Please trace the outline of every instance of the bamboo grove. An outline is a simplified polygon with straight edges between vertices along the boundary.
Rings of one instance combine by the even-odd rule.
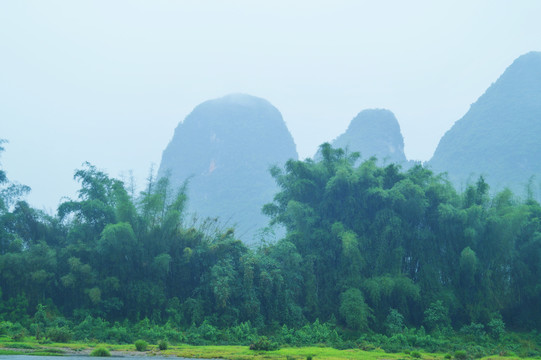
[[[358,154],[350,154],[325,144],[320,147],[321,160],[291,161],[270,171],[280,188],[273,201],[262,209],[274,227],[285,227],[285,237],[249,248],[236,238],[234,229],[222,228],[218,219],[195,219],[185,214],[186,188],[171,189],[166,178],[149,180],[144,191],[136,195],[126,184],[87,164],[74,173],[80,187],[77,199],[63,201],[54,216],[35,209],[21,199],[28,188],[9,182],[4,171],[0,171],[0,320],[31,329],[41,316],[62,319],[76,325],[94,318],[115,323],[165,324],[179,331],[204,324],[220,329],[247,324],[262,333],[273,334],[284,328],[299,329],[308,324],[329,323],[349,334],[384,334],[421,327],[430,333],[480,327],[495,331],[498,324],[517,331],[539,330],[541,316],[541,207],[529,191],[523,200],[507,190],[491,195],[483,177],[458,193],[445,178],[418,164],[406,171],[393,164],[380,167],[374,158],[360,163]]]

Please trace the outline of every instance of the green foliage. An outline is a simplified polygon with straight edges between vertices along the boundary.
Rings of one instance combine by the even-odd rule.
[[[459,194],[443,178],[418,165],[405,172],[395,165],[379,168],[373,159],[356,165],[357,157],[326,145],[321,148],[321,160],[292,161],[272,171],[280,187],[273,203],[264,208],[274,222],[286,226],[285,238],[249,249],[236,238],[233,230],[220,231],[211,226],[183,223],[184,192],[175,197],[166,180],[151,183],[140,197],[131,196],[120,181],[112,179],[88,164],[75,174],[82,187],[77,200],[63,202],[56,216],[45,215],[20,202],[0,210],[0,284],[0,334],[21,341],[26,334],[36,336],[40,342],[74,340],[130,344],[139,338],[154,344],[164,340],[172,344],[256,344],[264,334],[273,343],[297,346],[320,344],[341,348],[382,348],[389,352],[417,349],[441,353],[464,349],[472,357],[496,352],[539,353],[539,340],[534,334],[526,341],[511,339],[508,330],[535,330],[539,328],[541,293],[541,206],[531,198],[523,202],[504,191],[490,199],[483,179]]]
[[[385,326],[389,335],[392,335],[403,332],[405,327],[403,315],[398,312],[398,311],[394,309],[390,309],[389,314],[386,319],[385,324]]]
[[[148,347],[148,343],[145,341],[140,339],[136,341],[135,341],[134,345],[135,345],[136,350],[141,352],[146,351]]]
[[[207,320],[205,320],[200,326],[193,331],[194,334],[204,343],[208,344],[212,343],[216,343],[219,335],[219,329],[218,329],[214,326]]]
[[[500,339],[504,336],[505,332],[505,324],[501,318],[502,317],[494,317],[487,325],[488,331],[491,337],[495,339]]]
[[[270,351],[275,350],[279,348],[278,344],[271,342],[267,337],[263,336],[262,336],[254,343],[250,344],[250,350],[265,351]]]
[[[108,329],[107,334],[107,341],[124,344],[128,343],[132,343],[135,335],[131,331],[131,329],[116,322]]]
[[[410,354],[412,358],[422,358],[422,356],[420,352],[416,351],[412,351]]]
[[[88,314],[80,323],[75,326],[73,330],[74,338],[82,340],[87,339],[95,339],[103,342],[107,340],[109,331],[110,325],[109,323],[100,318],[95,318]]]
[[[424,322],[430,331],[442,331],[450,327],[450,320],[449,315],[448,308],[444,306],[443,302],[441,300],[437,300],[437,301],[430,304],[428,308],[424,312]]]
[[[371,317],[371,310],[365,302],[361,290],[354,288],[350,288],[340,295],[340,306],[339,310],[340,314],[349,328],[356,330],[368,329],[368,322]]]
[[[90,356],[97,357],[110,357],[111,355],[111,353],[107,349],[102,347],[98,347],[91,351]]]
[[[334,325],[329,323],[322,323],[317,319],[312,323],[306,325],[292,333],[290,337],[286,335],[286,339],[290,340],[282,342],[293,344],[298,346],[316,344],[326,344],[329,346],[334,346],[342,342],[342,339],[336,330]],[[282,334],[287,333],[287,328],[282,327]]]
[[[466,360],[468,358],[467,353],[466,351],[462,350],[457,350],[454,354],[454,358],[458,360]]]
[[[236,344],[248,345],[257,341],[258,337],[258,333],[257,329],[252,326],[250,322],[243,322],[241,324],[229,327],[226,331],[225,335],[229,343]]]
[[[395,353],[399,352],[408,347],[408,341],[407,337],[403,334],[395,334],[390,337],[386,338],[385,339],[381,345],[382,349],[389,353]]]
[[[23,340],[27,333],[26,329],[24,328],[19,324],[18,325],[11,329],[11,336],[10,336],[13,341],[19,341]]]
[[[486,335],[484,324],[472,323],[468,325],[464,325],[460,330],[460,333],[464,334],[464,335],[473,340],[478,340],[476,341],[482,340],[485,335]]]
[[[160,340],[160,343],[159,341],[158,346],[159,350],[164,351],[162,350],[167,350],[168,348],[168,344],[167,340]]]
[[[69,342],[72,338],[73,334],[70,329],[66,326],[62,327],[58,327],[50,328],[47,332],[47,336],[51,341],[56,342],[65,343]]]

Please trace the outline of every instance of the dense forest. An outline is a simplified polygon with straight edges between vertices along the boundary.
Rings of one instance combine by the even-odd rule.
[[[541,319],[541,205],[531,196],[521,200],[508,189],[491,196],[488,184],[481,178],[460,193],[445,178],[418,164],[405,171],[395,164],[379,167],[375,158],[357,164],[358,153],[350,154],[325,144],[320,147],[320,160],[291,161],[270,170],[280,190],[263,210],[272,223],[286,227],[286,236],[272,240],[272,226],[261,234],[262,243],[250,248],[236,238],[234,229],[222,227],[217,219],[197,219],[186,214],[188,183],[179,189],[172,189],[167,178],[155,179],[150,177],[144,191],[138,194],[129,186],[86,163],[73,177],[81,184],[77,199],[63,200],[54,216],[35,209],[23,200],[28,188],[9,181],[4,171],[0,171],[0,332],[16,337],[26,333],[38,336],[128,342],[139,336],[153,341],[165,337],[171,342],[210,343],[250,343],[263,334],[278,343],[301,344],[327,343],[336,346],[382,346],[390,351],[411,346],[441,351],[456,345],[448,339],[458,335],[474,344],[495,344],[511,330],[533,334],[535,340],[527,355],[539,348]]]

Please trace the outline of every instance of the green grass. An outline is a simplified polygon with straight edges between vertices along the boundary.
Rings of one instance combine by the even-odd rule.
[[[25,354],[19,351],[11,350],[0,349],[0,355],[20,355]]]
[[[10,343],[4,343],[2,344],[4,348],[5,347],[15,349],[39,349],[40,347],[33,344],[27,343],[16,342],[12,342]]]
[[[26,354],[26,355],[41,356],[62,356],[65,354],[63,353],[55,352],[53,351],[46,350],[42,351],[38,351]]]
[[[284,347],[271,351],[250,351],[248,346],[195,346],[189,345],[169,346],[167,350],[160,350],[156,344],[149,344],[147,354],[152,355],[172,356],[193,358],[243,360],[282,360],[286,359],[297,360],[305,360],[310,356],[315,360],[323,359],[328,360],[353,359],[374,360],[386,359],[391,360],[413,360],[412,353],[386,353],[380,348],[370,351],[365,351],[358,349],[339,350],[333,348],[317,346],[305,347]],[[15,355],[19,354],[36,355],[67,355],[71,352],[78,352],[89,353],[99,348],[129,354],[135,351],[134,344],[124,344],[120,345],[97,343],[55,343],[42,345],[32,338],[26,338],[24,342],[14,342],[3,339],[0,343],[0,355]],[[437,354],[418,351],[423,360],[445,360],[445,354]],[[507,357],[492,355],[483,359],[500,360],[506,360],[519,359],[515,356]],[[9,349],[14,348],[18,350]]]
[[[408,356],[400,353],[390,354],[386,353],[382,350],[371,351],[369,352],[358,349],[342,350],[326,347],[302,347],[298,348],[292,347],[286,347],[272,351],[252,351],[246,346],[195,346],[184,345],[173,347],[169,350],[162,352],[162,354],[183,357],[206,358],[222,358],[234,360],[263,359],[278,359],[282,360],[286,358],[300,360],[305,360],[308,356],[312,356],[315,360],[320,359],[326,359],[330,360],[337,359],[403,359]],[[426,354],[423,358],[428,359],[435,359],[437,358]]]

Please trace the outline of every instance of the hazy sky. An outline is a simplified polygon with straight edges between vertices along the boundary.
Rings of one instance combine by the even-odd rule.
[[[541,49],[541,1],[314,1],[159,1],[96,1],[41,1],[7,0],[0,2],[0,137],[9,141],[0,160],[10,179],[31,186],[32,192],[28,199],[36,207],[54,211],[63,195],[73,197],[78,186],[73,180],[74,170],[87,160],[116,178],[132,169],[139,186],[143,184],[152,163],[157,167],[176,126],[200,102],[234,92],[241,92],[265,98],[280,110],[294,138],[301,158],[313,155],[319,144],[333,139],[343,132],[356,114],[366,108],[388,108],[396,115],[405,139],[405,149],[408,159],[429,160],[440,138],[516,57],[529,51]]]

